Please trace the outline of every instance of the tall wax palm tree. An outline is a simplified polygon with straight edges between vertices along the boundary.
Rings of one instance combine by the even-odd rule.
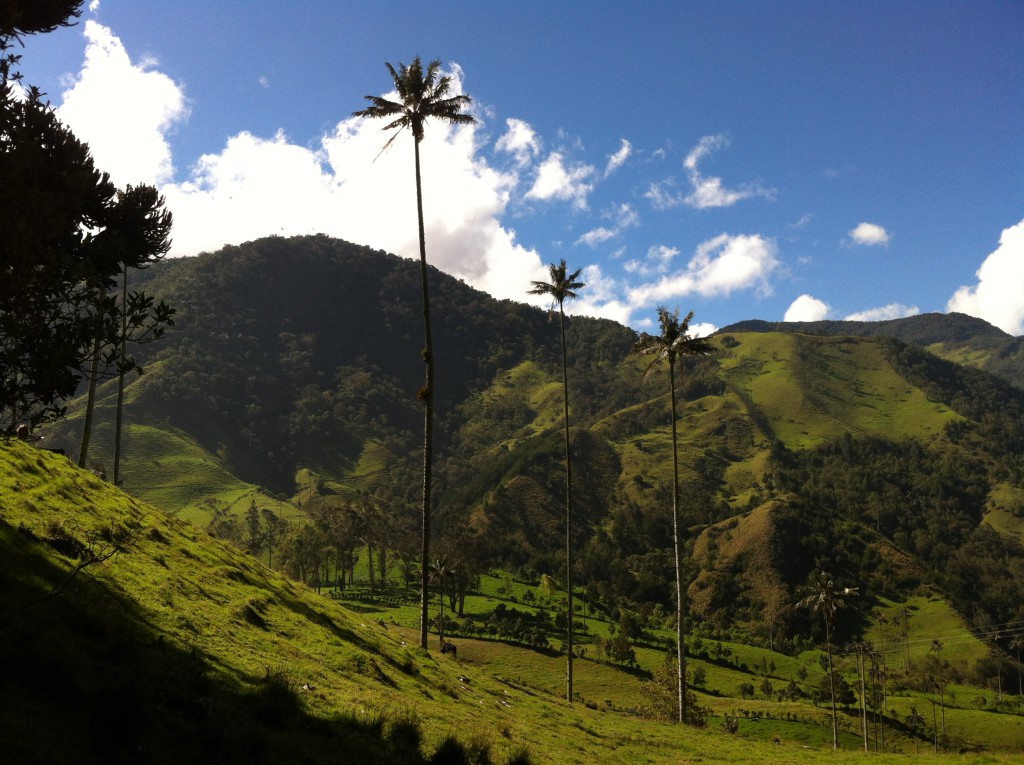
[[[439,591],[439,607],[438,628],[440,649],[443,649],[445,644],[444,635],[444,609],[445,587],[445,577],[456,573],[456,566],[446,557],[442,557],[434,560],[430,566],[430,579],[438,581]]]
[[[925,720],[922,714],[917,709],[913,704],[910,708],[910,713],[905,719],[906,725],[911,731],[914,738],[915,748],[915,754],[919,754],[919,734],[920,730],[925,724]]]
[[[838,588],[830,575],[823,571],[817,575],[811,594],[798,603],[798,607],[811,607],[814,612],[821,614],[825,627],[825,640],[830,688],[833,730],[833,747],[838,750],[838,723],[831,646],[837,611],[845,606],[843,597],[857,594],[857,588]]]
[[[434,392],[434,359],[430,315],[420,159],[420,143],[423,139],[425,122],[433,118],[449,124],[470,124],[477,120],[462,110],[471,104],[471,98],[465,94],[451,95],[452,78],[440,74],[440,61],[433,60],[424,68],[418,55],[409,66],[400,63],[397,71],[390,63],[386,64],[399,97],[397,101],[375,96],[365,96],[371,105],[365,109],[354,112],[354,116],[390,120],[383,130],[398,129],[385,145],[385,150],[405,127],[409,129],[414,140],[414,157],[424,333],[425,382],[418,395],[424,406],[424,435],[423,458],[420,620],[420,647],[426,651],[428,647],[429,600],[429,571],[433,438]]]
[[[573,667],[574,647],[573,643],[574,625],[573,577],[572,510],[572,475],[570,449],[569,410],[567,376],[567,358],[563,304],[566,299],[575,299],[578,291],[586,285],[578,280],[581,268],[568,275],[566,262],[563,258],[559,265],[549,264],[549,282],[533,281],[533,287],[528,294],[549,295],[558,306],[562,357],[565,449],[566,471],[566,565],[567,587],[567,701],[571,705],[573,701]]]
[[[941,727],[943,740],[946,734],[944,706],[944,694],[946,675],[946,670],[940,657],[945,645],[938,639],[933,639],[929,651],[935,654],[936,658],[935,665],[935,672],[932,678],[933,686],[939,693],[940,697],[941,721]],[[936,737],[936,751],[938,746]],[[938,729],[936,728],[936,736]]]
[[[633,353],[639,356],[653,356],[643,375],[646,379],[661,361],[668,362],[671,419],[673,480],[672,511],[673,535],[675,557],[676,603],[678,714],[679,722],[686,722],[686,659],[683,622],[685,610],[685,592],[682,581],[681,543],[679,529],[679,480],[676,390],[676,362],[683,356],[694,356],[708,354],[712,349],[710,342],[703,338],[693,337],[689,335],[689,323],[693,317],[692,310],[681,323],[678,310],[670,312],[664,307],[658,306],[658,312],[661,335],[643,334],[633,348]]]
[[[1024,696],[1024,677],[1022,677],[1021,664],[1021,649],[1024,648],[1024,635],[1017,633],[1012,639],[1009,645],[1010,649],[1016,652],[1018,676],[1018,696]]]

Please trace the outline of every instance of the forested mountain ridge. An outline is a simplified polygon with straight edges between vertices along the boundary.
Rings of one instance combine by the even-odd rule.
[[[923,584],[942,589],[978,625],[1023,619],[1024,554],[1020,549],[1024,394],[989,374],[952,364],[900,340],[827,333],[745,331],[740,324],[716,334],[716,354],[684,365],[680,388],[684,515],[689,531],[695,617],[765,635],[767,599],[778,599],[779,636],[807,632],[809,616],[792,608],[809,573],[824,566],[869,595],[896,597]],[[185,446],[207,456],[226,473],[277,495],[280,502],[368,503],[395,522],[380,534],[396,552],[416,500],[421,336],[416,265],[388,254],[318,236],[256,241],[192,259],[165,262],[145,272],[146,290],[178,307],[177,324],[145,364],[148,372],[131,385],[125,486],[145,496],[158,481],[189,487],[164,505],[206,519],[205,509],[240,496],[200,485],[194,463],[179,458]],[[510,301],[498,301],[432,270],[438,376],[439,451],[437,512],[442,546],[467,556],[466,568],[498,566],[559,576],[559,508],[564,492],[557,326],[546,312]],[[665,372],[643,379],[641,362],[629,356],[637,334],[611,322],[574,316],[568,323],[569,371],[581,577],[596,597],[640,611],[671,602],[670,445]],[[927,317],[928,330],[914,330],[928,346],[1000,335],[965,317]],[[74,448],[75,417],[54,434]]]

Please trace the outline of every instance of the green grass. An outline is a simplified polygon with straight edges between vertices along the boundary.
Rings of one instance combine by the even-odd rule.
[[[0,654],[6,701],[0,712],[0,733],[14,762],[57,761],[76,753],[81,761],[129,761],[141,751],[150,762],[336,762],[340,751],[359,761],[420,762],[454,734],[464,749],[487,747],[495,764],[526,748],[532,762],[579,763],[725,763],[852,762],[856,752],[830,753],[827,714],[809,705],[700,695],[716,715],[705,732],[642,720],[627,711],[641,703],[645,675],[663,660],[663,649],[639,648],[639,671],[604,662],[595,642],[577,665],[577,688],[586,703],[568,706],[561,699],[565,661],[554,653],[458,637],[459,661],[413,649],[414,605],[390,609],[356,602],[351,609],[269,571],[257,561],[52,455],[15,442],[0,447],[0,624],[0,644],[11,647]],[[1024,748],[1015,717],[967,708],[947,710],[947,726],[984,732],[988,746]],[[485,613],[512,595],[519,601],[537,589],[505,577],[488,577],[467,603],[469,613]],[[785,657],[752,647],[728,643],[734,659],[751,667],[768,655],[776,662],[777,685],[804,665],[814,668],[815,656]],[[755,677],[735,667],[695,659],[708,673],[707,687],[729,694],[740,679]],[[71,576],[74,568],[118,539],[128,542],[122,551]],[[943,619],[940,604],[921,598],[915,618]],[[400,752],[400,731],[416,730],[421,738],[414,754]],[[743,715],[736,737],[720,732],[721,714]],[[608,635],[608,623],[590,620],[591,636]],[[970,761],[1012,762],[1012,755],[992,755]],[[843,746],[855,750],[857,737],[846,732]],[[879,755],[879,763],[903,761],[898,755]]]
[[[875,344],[835,337],[822,337],[775,333],[738,333],[732,337],[739,343],[721,363],[731,386],[755,405],[767,418],[775,435],[789,448],[809,448],[848,432],[855,435],[878,434],[894,437],[905,435],[925,437],[930,433],[939,433],[946,424],[956,417],[948,408],[928,400],[924,393],[906,382],[885,361],[881,347]],[[812,369],[804,356],[815,360]]]

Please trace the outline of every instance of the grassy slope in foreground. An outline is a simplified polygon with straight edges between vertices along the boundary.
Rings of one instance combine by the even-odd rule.
[[[424,762],[454,730],[465,752],[489,748],[491,762],[501,763],[527,748],[532,762],[702,762],[759,763],[853,761],[857,753],[829,753],[743,742],[713,731],[697,731],[574,706],[508,686],[446,658],[424,655],[405,646],[396,632],[331,603],[263,568],[253,559],[75,469],[62,458],[16,443],[0,444],[0,660],[0,736],[9,762],[77,762]],[[71,576],[74,567],[120,543],[124,550]],[[881,756],[877,762],[903,761],[899,756]]]

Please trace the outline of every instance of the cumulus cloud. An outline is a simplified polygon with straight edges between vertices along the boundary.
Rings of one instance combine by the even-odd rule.
[[[618,297],[622,292],[622,285],[615,279],[605,274],[599,265],[594,264],[584,267],[581,278],[587,286],[580,294],[580,298],[574,301],[572,305],[566,304],[566,310],[576,314],[605,318],[624,324],[628,324],[632,308]]]
[[[719,328],[713,323],[702,323],[692,324],[689,328],[691,336],[696,337],[707,337],[717,332]]]
[[[164,74],[154,69],[156,62],[149,61],[133,64],[120,40],[108,28],[88,19],[83,27],[87,43],[84,67],[62,96],[63,102],[57,110],[58,117],[89,145],[98,167],[109,173],[116,184],[157,184],[170,180],[174,172],[170,147],[165,136],[170,128],[188,117],[188,107],[183,88]]]
[[[381,132],[382,122],[348,117],[318,138],[295,139],[281,131],[268,136],[245,131],[227,137],[188,167],[175,169],[168,136],[175,130],[187,130],[188,104],[183,87],[159,72],[154,62],[133,62],[111,30],[91,21],[83,25],[87,44],[84,68],[67,87],[60,115],[92,147],[100,167],[112,171],[117,184],[148,182],[158,185],[175,217],[172,255],[188,255],[263,236],[321,233],[413,258],[419,256],[410,139],[404,134],[385,152],[380,151],[390,134]],[[572,159],[579,146],[545,154],[540,136],[523,120],[507,120],[505,132],[488,148],[487,126],[429,123],[421,157],[427,246],[431,264],[495,296],[543,304],[543,297],[527,298],[525,291],[531,280],[547,280],[546,257],[517,241],[516,232],[504,223],[517,202],[570,202],[575,211],[587,210],[590,193],[604,176],[595,166]],[[612,275],[592,265],[583,272],[587,288],[571,310],[627,323],[635,313],[686,295],[726,296],[737,290],[770,291],[770,277],[778,267],[775,242],[761,237],[722,235],[699,245],[686,263],[677,248],[659,244]],[[592,247],[616,238],[627,228],[640,225],[635,207],[620,203],[603,211],[599,224],[576,241]],[[626,141],[608,158],[604,173],[613,172],[632,156],[632,146]],[[108,139],[113,125],[131,119],[133,127],[113,142]],[[453,91],[461,91],[461,70],[452,65]],[[131,104],[132,114],[120,117],[121,104]]]
[[[588,196],[593,189],[593,184],[588,182],[594,174],[595,167],[581,163],[568,165],[562,152],[553,152],[538,166],[534,183],[525,196],[526,199],[545,201],[555,200],[570,201],[576,209],[586,209]]]
[[[845,320],[854,321],[882,321],[908,317],[917,315],[921,312],[917,306],[907,306],[897,303],[893,303],[884,306],[868,309],[850,314],[845,317]]]
[[[808,322],[824,320],[828,317],[830,308],[826,303],[808,294],[803,294],[793,301],[784,314],[783,321],[788,322]]]
[[[857,245],[872,246],[887,245],[891,237],[884,227],[873,223],[865,222],[861,222],[854,228],[849,231],[848,235],[851,242]]]
[[[582,234],[576,242],[578,244],[585,244],[593,247],[599,244],[614,238],[618,235],[618,230],[605,227],[598,227]]]
[[[986,257],[976,274],[979,282],[973,286],[961,286],[947,303],[947,310],[968,314],[985,320],[1012,335],[1024,335],[1024,219],[1015,225],[1003,230],[1000,236],[998,248]]]
[[[609,156],[604,175],[607,177],[624,164],[632,153],[632,145],[627,139],[621,139],[621,145],[619,150],[613,154]]]
[[[495,151],[512,154],[517,164],[522,167],[527,165],[535,159],[541,152],[542,144],[532,127],[524,121],[517,119],[506,119],[507,131],[498,140],[495,145]]]
[[[700,209],[730,206],[741,200],[756,196],[772,199],[775,193],[773,189],[764,188],[757,184],[751,183],[744,184],[737,189],[728,189],[721,178],[703,175],[699,169],[699,163],[718,149],[728,146],[729,140],[724,135],[704,136],[685,158],[683,164],[693,190],[682,201],[691,206]]]
[[[647,277],[668,273],[672,261],[679,253],[678,248],[662,245],[654,245],[648,249],[646,260],[633,259],[624,264],[624,269],[629,273]]]
[[[638,307],[669,301],[675,298],[696,294],[706,297],[726,296],[737,290],[753,288],[766,295],[771,292],[769,277],[781,266],[776,257],[777,247],[774,241],[757,235],[733,235],[723,234],[699,245],[685,269],[676,273],[667,273],[655,282],[632,288],[629,293],[630,304]]]
[[[89,20],[85,25],[86,64],[64,96],[59,115],[92,148],[99,167],[109,171],[117,184],[146,182],[158,185],[175,217],[171,255],[187,255],[267,235],[323,233],[410,257],[419,256],[410,154],[401,139],[387,152],[379,153],[386,138],[378,121],[349,118],[312,145],[299,145],[280,132],[270,138],[243,132],[226,138],[223,146],[204,155],[176,181],[167,132],[188,115],[183,88],[153,68],[155,63],[133,63],[118,38],[107,28]],[[496,170],[480,157],[476,126],[451,126],[432,122],[426,130],[429,149],[422,153],[425,223],[431,264],[498,297],[522,298],[523,286],[546,275],[539,253],[518,243],[514,232],[500,223],[518,179],[515,173]],[[528,158],[540,147],[528,124],[511,125],[503,150]],[[395,225],[395,209],[408,209],[407,224]],[[453,89],[461,90],[461,71],[453,66]]]

